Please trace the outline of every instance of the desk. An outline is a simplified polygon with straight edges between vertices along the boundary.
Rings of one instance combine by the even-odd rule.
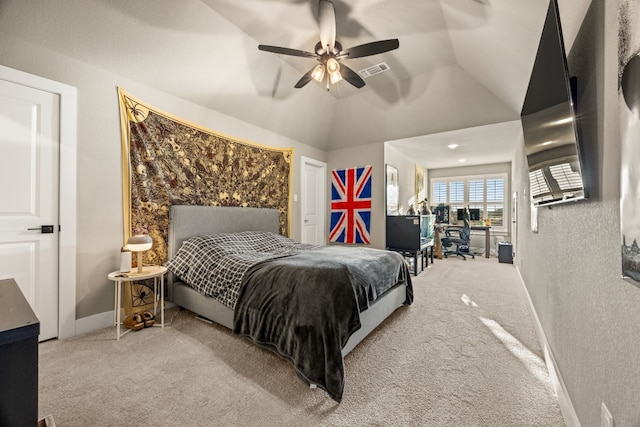
[[[444,224],[436,224],[435,229],[435,252],[437,260],[443,258],[441,247],[440,231],[443,231],[451,225],[449,224]],[[490,226],[482,226],[479,225],[475,226],[470,227],[472,231],[477,230],[485,230],[485,257],[488,258],[490,257]],[[461,227],[456,225],[455,227]]]
[[[485,232],[485,257],[488,258],[490,257],[490,231],[491,227],[489,226],[471,226],[471,230],[484,230]]]

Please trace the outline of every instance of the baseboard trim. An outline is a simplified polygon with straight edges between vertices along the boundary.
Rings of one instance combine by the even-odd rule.
[[[114,310],[101,313],[76,320],[76,329],[75,327],[76,336],[82,335],[112,326],[114,326],[115,315]],[[165,304],[165,310],[177,306],[173,303],[167,301]]]
[[[76,320],[76,336],[82,335],[102,329],[114,325],[115,314],[113,310],[109,311],[90,316],[82,318]]]
[[[558,397],[560,407],[565,423],[567,427],[581,427],[579,420],[572,403],[567,389],[557,365],[553,353],[550,348],[547,339],[532,301],[527,288],[520,272],[520,269],[516,266],[519,278],[526,295],[533,315],[536,332],[544,353],[545,361],[547,367],[556,393]]]

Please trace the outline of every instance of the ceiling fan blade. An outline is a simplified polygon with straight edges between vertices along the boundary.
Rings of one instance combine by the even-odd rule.
[[[317,54],[300,50],[282,47],[266,45],[259,44],[257,49],[264,51],[280,54],[295,56],[301,57],[305,57],[316,58]]]
[[[311,69],[311,70],[304,74],[300,80],[296,83],[295,88],[301,88],[303,87],[313,79],[312,74],[314,69]]]
[[[340,73],[344,80],[357,88],[362,88],[366,84],[362,78],[354,71],[350,68],[341,63],[340,66]]]
[[[384,40],[372,42],[360,45],[341,51],[338,56],[341,58],[347,58],[349,59],[369,56],[382,53],[399,48],[399,43],[398,39],[390,39],[388,40]]]
[[[320,39],[323,49],[333,52],[336,40],[336,22],[334,5],[332,1],[326,0],[320,0],[319,3],[318,19],[319,21]]]

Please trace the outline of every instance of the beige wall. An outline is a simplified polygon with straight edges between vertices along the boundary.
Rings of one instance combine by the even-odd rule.
[[[399,209],[402,214],[406,215],[408,211],[410,203],[414,204],[414,210],[418,208],[415,204],[415,169],[416,165],[415,160],[408,157],[388,144],[384,144],[384,159],[385,163],[395,167],[398,171],[399,189]],[[385,185],[383,181],[383,186]]]
[[[133,95],[161,109],[216,131],[257,143],[281,147],[294,147],[295,153],[293,169],[293,192],[299,194],[300,168],[300,156],[304,155],[322,161],[326,161],[326,154],[322,151],[260,128],[134,82],[135,70],[128,76],[114,75],[92,66],[11,37],[4,35],[0,41],[0,63],[6,66],[78,87],[78,124],[77,242],[77,268],[76,317],[79,319],[113,310],[113,283],[107,280],[107,274],[119,266],[119,253],[123,237],[121,146],[118,103],[116,87],[121,87]],[[292,238],[299,238],[300,226],[300,210],[295,201],[292,210]]]
[[[381,142],[361,146],[331,151],[327,153],[328,175],[327,179],[328,197],[330,200],[331,179],[330,172],[335,169],[340,169],[365,166],[370,165],[373,167],[372,174],[372,201],[371,224],[371,247],[378,248],[385,248],[385,215],[384,192],[384,181],[385,177],[384,168],[384,144]],[[329,230],[329,223],[330,219],[328,216],[327,221],[327,230]]]

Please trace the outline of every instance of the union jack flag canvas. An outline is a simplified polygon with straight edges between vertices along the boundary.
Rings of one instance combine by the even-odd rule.
[[[331,206],[331,219],[329,240],[333,242],[370,244],[371,195],[371,184],[372,166],[353,168],[332,171]]]

